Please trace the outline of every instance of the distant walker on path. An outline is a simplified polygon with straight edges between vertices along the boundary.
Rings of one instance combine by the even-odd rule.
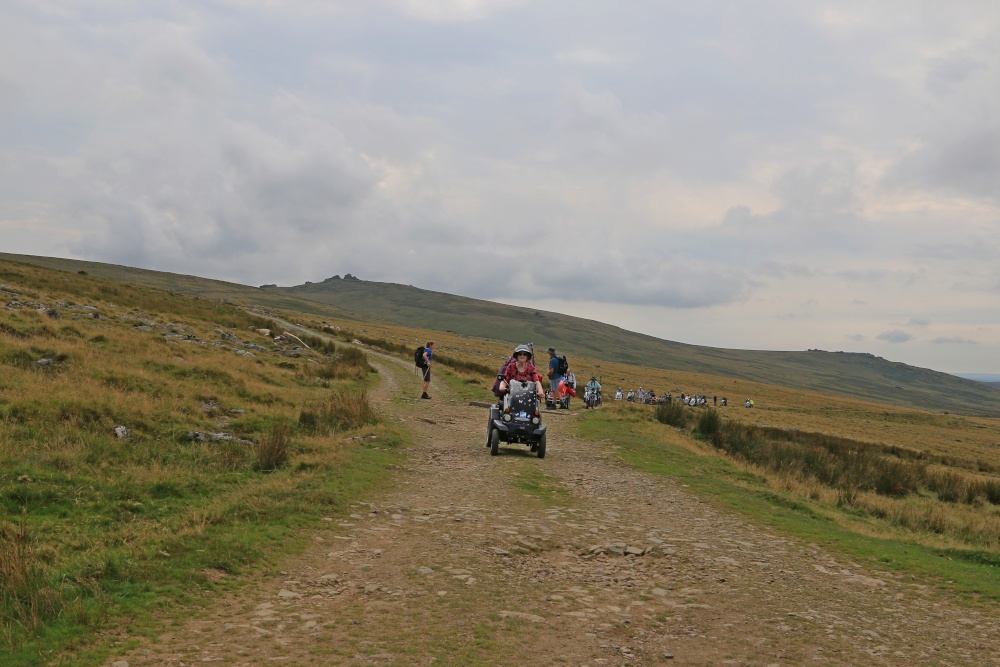
[[[433,350],[435,346],[435,341],[428,341],[426,345],[422,356],[424,362],[421,366],[423,373],[423,384],[421,398],[429,400],[431,397],[427,394],[431,379],[431,367],[433,360]]]

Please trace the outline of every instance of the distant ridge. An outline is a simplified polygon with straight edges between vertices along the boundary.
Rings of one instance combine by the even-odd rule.
[[[66,271],[86,270],[96,276],[216,299],[238,300],[249,304],[358,321],[375,320],[515,343],[530,341],[543,348],[553,345],[566,354],[642,366],[715,375],[935,411],[1000,417],[1000,389],[994,386],[861,353],[826,352],[818,350],[786,352],[714,348],[667,341],[599,322],[551,312],[516,307],[398,284],[334,278],[298,286],[258,288],[197,277],[84,261],[0,253],[0,259],[39,265]]]

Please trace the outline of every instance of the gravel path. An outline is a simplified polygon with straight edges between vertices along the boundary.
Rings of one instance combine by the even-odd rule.
[[[620,463],[612,446],[574,438],[573,415],[546,413],[549,433],[547,458],[538,461],[525,447],[505,448],[493,458],[484,445],[486,410],[452,401],[436,382],[432,401],[388,401],[391,392],[419,395],[418,379],[387,358],[380,362],[382,401],[391,418],[404,421],[417,443],[389,491],[358,506],[347,520],[329,520],[317,528],[315,547],[285,563],[281,576],[264,576],[179,624],[165,628],[157,641],[108,662],[118,667],[146,665],[553,665],[1000,665],[1000,610],[976,611],[957,606],[926,586],[874,572],[813,546],[786,539],[700,500],[675,481],[634,472]],[[548,503],[521,487],[537,484],[548,490]]]

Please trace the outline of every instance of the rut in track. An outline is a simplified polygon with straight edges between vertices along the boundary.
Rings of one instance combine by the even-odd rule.
[[[314,548],[284,564],[281,576],[254,581],[183,622],[163,629],[159,639],[112,661],[130,665],[545,665],[1000,665],[1000,626],[996,609],[974,611],[953,604],[928,587],[873,572],[816,547],[779,536],[698,498],[672,479],[641,474],[620,464],[612,443],[591,443],[574,436],[573,415],[548,413],[548,454],[540,461],[523,447],[503,448],[496,458],[484,447],[486,410],[452,401],[437,382],[432,401],[389,399],[395,394],[419,395],[419,379],[386,357],[377,362],[383,381],[376,395],[390,417],[406,423],[416,443],[389,490],[356,506],[351,516],[317,525]],[[545,487],[548,504],[524,490],[532,485]]]

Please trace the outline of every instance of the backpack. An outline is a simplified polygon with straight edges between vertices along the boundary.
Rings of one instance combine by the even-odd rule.
[[[426,367],[426,361],[423,356],[426,349],[423,345],[416,348],[414,354],[414,358],[415,366],[422,368]]]
[[[558,359],[558,363],[556,371],[560,376],[566,376],[569,370],[568,362],[566,356],[559,356]]]
[[[493,394],[499,398],[500,396],[500,383],[509,366],[516,363],[516,358],[512,356],[502,365],[498,373],[492,389]]]

